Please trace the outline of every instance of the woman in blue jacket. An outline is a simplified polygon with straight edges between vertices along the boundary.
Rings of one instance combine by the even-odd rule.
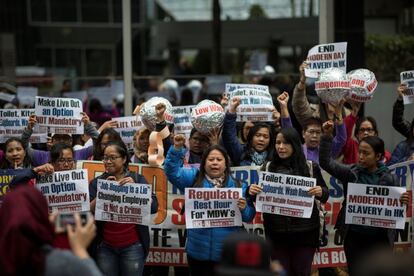
[[[246,183],[242,183],[232,177],[230,170],[230,160],[224,149],[218,145],[211,146],[204,151],[199,169],[195,168],[183,168],[183,161],[186,151],[184,147],[185,137],[177,134],[174,138],[174,146],[169,149],[166,159],[164,167],[168,180],[175,186],[181,190],[190,187],[208,188],[241,187],[245,196],[248,187]],[[233,233],[240,231],[242,227],[221,227],[219,228],[210,228],[188,229],[186,248],[191,275],[214,275],[214,268],[216,264],[220,259],[224,240]],[[248,201],[244,198],[239,198],[238,205],[244,222],[249,222],[254,218],[255,210],[252,201]]]

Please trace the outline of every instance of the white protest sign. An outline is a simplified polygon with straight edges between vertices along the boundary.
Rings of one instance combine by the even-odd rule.
[[[151,214],[150,210],[151,204],[151,185],[143,184],[130,183],[122,185],[115,181],[110,181],[99,179],[97,185],[96,207],[95,212],[95,219],[99,221],[108,221],[120,223],[129,223],[145,225],[149,225]]]
[[[24,87],[21,86],[17,87],[17,96],[20,105],[29,106],[33,106],[35,102],[35,98],[38,94],[38,88],[36,87]]]
[[[319,74],[326,69],[333,67],[336,67],[346,72],[347,52],[347,42],[338,42],[340,43],[321,44],[315,46],[309,50],[306,62],[309,66],[305,70],[305,76],[312,78],[318,78]]]
[[[203,228],[226,227],[241,226],[242,222],[240,210],[237,206],[238,199],[242,197],[242,188],[187,188],[185,191],[185,209],[186,229],[197,228]]]
[[[88,211],[90,210],[89,191],[88,173],[86,169],[78,169],[80,170],[61,171],[50,174],[39,176],[36,183],[36,187],[42,192],[48,202],[49,210],[50,213],[57,210],[61,213],[70,213]]]
[[[37,121],[40,126],[44,126],[48,128],[48,133],[67,134],[84,134],[84,123],[81,121],[82,117],[81,113],[83,110],[82,102],[78,99],[66,98],[37,97],[36,96],[35,108],[35,114],[37,118]]]
[[[211,76],[207,76],[205,80],[205,84],[207,88],[207,94],[212,95],[221,95],[225,89],[225,87],[226,83],[230,83],[232,79],[231,80],[231,76],[227,75],[209,75]]]
[[[70,98],[78,99],[82,101],[83,102],[87,100],[88,94],[87,96],[87,91],[70,91],[72,92],[67,92],[63,93],[63,97]]]
[[[405,72],[401,72],[400,75],[401,83],[406,84],[408,89],[406,91],[403,96],[403,101],[405,105],[414,103],[414,71],[403,71]]]
[[[91,99],[98,99],[103,107],[111,107],[113,103],[113,99],[117,96],[113,94],[113,90],[112,87],[109,87],[105,86],[103,87],[92,87],[88,89],[88,98]]]
[[[173,107],[174,121],[174,133],[179,134],[184,134],[187,138],[188,139],[193,126],[191,122],[191,111],[193,107],[194,109],[194,105],[190,105],[192,106],[177,106]]]
[[[4,109],[0,111],[0,143],[4,143],[8,139],[12,137],[21,137],[22,134],[28,123],[29,116],[35,113],[35,109]],[[33,133],[30,138],[30,143],[47,143],[47,133],[41,133],[41,128],[37,125],[34,126]]]
[[[374,185],[370,185],[355,183],[349,183],[346,208],[346,217],[345,224],[352,224],[376,227],[396,229],[404,229],[406,218],[406,207],[400,203],[400,197],[406,190],[406,188]]]
[[[256,200],[256,210],[260,212],[280,215],[293,217],[310,218],[312,213],[314,201],[314,196],[308,195],[308,190],[316,185],[316,179],[312,178],[297,176],[259,171],[259,183],[263,188],[262,192],[257,195]]]
[[[134,147],[132,146],[133,142],[133,138],[136,132],[137,131],[142,128],[145,127],[141,121],[139,116],[127,116],[125,117],[121,117],[113,118],[112,120],[117,122],[117,125],[114,129],[119,133],[123,141],[127,146],[129,149]]]
[[[14,94],[9,94],[4,92],[0,92],[0,100],[2,100],[8,102],[12,102],[16,97],[16,95]]]
[[[268,86],[261,85],[243,84],[239,84],[227,83],[225,91],[228,95],[230,100],[234,97],[240,97],[240,104],[237,108],[237,121],[241,122],[246,121],[273,121],[272,116],[272,112],[274,109],[272,98],[269,92]]]

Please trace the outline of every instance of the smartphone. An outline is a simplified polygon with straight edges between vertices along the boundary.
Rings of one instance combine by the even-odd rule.
[[[55,224],[56,233],[62,232],[66,232],[67,225],[75,225],[75,220],[74,213],[59,213],[56,219]],[[89,218],[90,214],[89,212],[84,212],[79,214],[81,222],[81,225],[85,225],[87,222]]]

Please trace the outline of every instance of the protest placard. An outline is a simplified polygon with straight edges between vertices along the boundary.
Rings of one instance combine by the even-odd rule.
[[[269,92],[268,86],[261,85],[243,84],[239,84],[227,83],[226,86],[225,91],[229,98],[229,100],[234,97],[240,97],[240,104],[237,108],[237,121],[241,122],[246,121],[273,121],[272,116],[272,112],[275,108],[274,109],[272,98]]]
[[[184,134],[188,140],[193,126],[191,122],[191,111],[193,107],[194,109],[194,105],[190,105],[192,106],[177,106],[173,107],[174,121],[174,133],[179,134]]]
[[[8,102],[12,102],[16,97],[16,95],[15,94],[11,94],[3,92],[0,92],[0,100],[2,100]]]
[[[187,229],[196,228],[204,228],[225,227],[242,226],[241,214],[239,209],[237,206],[238,199],[242,197],[242,188],[187,188],[185,191],[185,203],[186,209],[185,216]]]
[[[82,103],[79,99],[65,98],[36,97],[35,108],[35,115],[36,115],[38,124],[47,128],[47,133],[68,134],[84,134],[84,123],[81,121],[82,117],[81,113],[83,109]]]
[[[310,218],[312,213],[314,201],[314,196],[308,195],[308,190],[316,185],[316,179],[312,178],[297,176],[259,171],[259,183],[263,188],[262,192],[257,195],[256,202],[256,210],[260,212],[295,217]]]
[[[117,122],[117,126],[114,128],[120,135],[124,143],[127,145],[128,149],[132,149],[133,147],[133,138],[136,132],[137,131],[142,128],[145,127],[141,121],[139,116],[128,116],[124,117],[120,117],[114,118],[112,120]]]
[[[35,102],[35,98],[38,94],[38,88],[36,87],[28,87],[20,86],[18,87],[17,88],[17,97],[21,106],[26,106],[33,107],[33,106]]]
[[[4,109],[0,111],[0,143],[4,143],[8,139],[12,137],[18,137],[20,138],[25,128],[27,127],[28,123],[29,116],[35,113],[35,109]],[[41,133],[42,129],[36,124],[33,129],[33,132],[30,138],[30,143],[47,143],[47,132]]]
[[[400,73],[400,80],[402,84],[406,84],[407,85],[407,89],[404,94],[403,97],[403,101],[405,105],[414,103],[414,71],[405,71]]]
[[[41,175],[37,177],[36,187],[42,192],[48,202],[49,210],[50,213],[57,210],[61,213],[70,213],[86,211],[90,211],[88,174],[87,170],[83,169],[77,170],[61,171],[51,174]]]
[[[346,72],[347,56],[347,42],[338,42],[340,43],[321,44],[315,46],[309,50],[306,62],[309,66],[305,70],[305,76],[312,78],[318,78],[319,74],[323,71],[329,68],[334,67],[341,69]]]
[[[82,101],[82,102],[86,101],[88,96],[87,91],[70,91],[72,92],[67,92],[63,93],[63,97],[68,98],[78,99]]]
[[[95,219],[99,221],[108,221],[120,223],[129,223],[145,225],[149,225],[151,217],[150,206],[151,208],[151,194],[152,190],[151,185],[139,183],[130,183],[122,185],[115,181],[111,181],[99,179],[97,183],[97,190],[95,216]]]
[[[400,203],[400,197],[407,189],[400,187],[393,187],[374,185],[361,184],[357,183],[348,183],[348,191],[346,209],[346,217],[345,224],[352,224],[376,227],[396,229],[404,229],[406,218],[406,206]]]
[[[1,207],[3,200],[3,198],[9,190],[9,185],[11,181],[18,171],[19,170],[7,169],[1,169],[0,172],[0,207]]]

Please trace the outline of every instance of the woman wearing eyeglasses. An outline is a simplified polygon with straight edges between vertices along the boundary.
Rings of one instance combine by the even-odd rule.
[[[105,275],[142,275],[144,264],[149,248],[149,233],[148,226],[128,223],[121,223],[97,221],[97,248],[96,257],[98,266]],[[104,179],[118,182],[120,186],[129,183],[147,183],[144,177],[139,174],[128,171],[129,159],[128,152],[124,143],[118,140],[109,142],[104,149],[102,158],[105,168],[105,173],[90,182],[89,189],[91,204],[91,211],[94,212],[96,205],[97,185],[98,179]],[[158,203],[155,195],[153,192],[151,206],[151,213],[156,213],[158,208]]]
[[[25,184],[34,185],[36,176],[48,173],[52,173],[55,171],[64,171],[76,169],[75,168],[74,152],[72,147],[68,145],[63,143],[59,143],[52,146],[50,153],[50,158],[51,162],[31,169],[23,169],[19,170],[18,174],[13,178],[10,184],[10,188],[14,189],[17,185],[21,185]],[[57,248],[66,249],[70,249],[69,241],[66,234],[56,234],[53,246]]]

